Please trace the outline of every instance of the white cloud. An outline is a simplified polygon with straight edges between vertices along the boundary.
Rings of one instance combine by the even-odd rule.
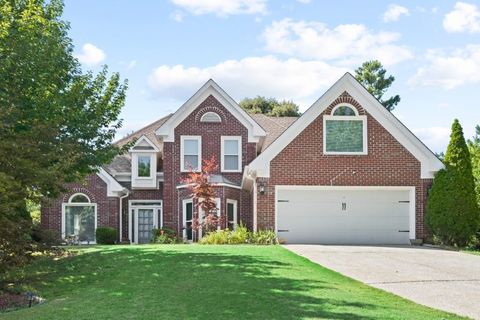
[[[174,12],[169,16],[174,20],[174,21],[179,22],[179,23],[183,21],[184,14],[180,11],[176,11]]]
[[[127,68],[130,69],[134,68],[137,64],[137,61],[135,60],[131,60],[128,65]]]
[[[81,63],[88,66],[96,66],[98,65],[105,60],[106,56],[103,50],[90,43],[85,43],[82,48],[82,52],[78,54],[75,54],[75,56],[79,61]]]
[[[468,45],[462,49],[457,49],[452,52],[448,53],[442,50],[429,50],[426,57],[429,62],[428,65],[419,68],[414,76],[409,81],[409,85],[440,86],[446,89],[451,89],[466,84],[476,83],[480,82],[480,45]]]
[[[311,2],[311,0],[298,0],[296,1],[304,4],[307,4]]]
[[[238,14],[265,14],[267,10],[266,5],[267,0],[171,0],[172,3],[181,8],[191,13],[196,15],[211,14],[215,14],[219,16],[226,16]]]
[[[237,99],[259,95],[271,96],[283,99],[293,99],[299,103],[303,103],[302,107],[306,107],[321,95],[324,90],[332,85],[347,69],[335,67],[320,61],[302,61],[295,59],[281,60],[272,56],[264,56],[262,57],[249,57],[239,60],[228,60],[215,65],[204,68],[163,65],[155,68],[149,78],[149,86],[157,94],[166,98],[174,98],[178,100],[184,100],[194,93],[204,82],[211,78],[216,81]]]
[[[457,2],[454,7],[454,10],[445,15],[443,22],[443,26],[447,32],[463,32],[467,31],[471,33],[476,33],[480,32],[480,10],[476,5],[463,2]]]
[[[387,9],[383,16],[383,21],[385,22],[389,22],[398,21],[402,15],[404,15],[408,16],[410,13],[408,8],[394,4],[391,4]]]
[[[407,47],[396,44],[401,34],[389,32],[382,32],[374,33],[361,24],[348,24],[338,25],[334,29],[330,29],[323,23],[312,21],[294,21],[290,19],[284,19],[280,21],[275,21],[264,30],[263,37],[266,42],[266,49],[272,52],[312,59],[327,60],[335,60],[349,64],[358,64],[368,59],[378,59],[385,65],[391,65],[412,58],[413,54]]]
[[[432,150],[435,152],[445,151],[447,146],[449,142],[450,133],[450,129],[445,127],[430,127],[426,128],[420,128],[412,130],[415,135]]]

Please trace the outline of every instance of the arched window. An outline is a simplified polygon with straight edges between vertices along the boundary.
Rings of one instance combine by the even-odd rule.
[[[213,112],[205,112],[207,113],[203,114],[200,120],[202,122],[210,122],[217,123],[221,122],[221,118],[217,113]]]
[[[95,233],[97,222],[97,205],[91,202],[90,198],[83,193],[76,193],[71,196],[68,201],[62,205],[62,234],[64,238],[69,237],[74,237],[76,241],[88,243],[95,242]]]
[[[341,155],[363,155],[367,154],[367,119],[365,115],[359,115],[358,110],[352,105],[343,103],[334,107],[330,115],[324,115],[324,120],[323,149],[324,154]]]

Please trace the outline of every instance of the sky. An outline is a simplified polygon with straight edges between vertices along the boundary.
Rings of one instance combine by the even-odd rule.
[[[480,101],[477,97],[480,90],[480,1],[378,1],[338,0],[334,1],[306,0],[103,0],[65,0],[64,19],[71,23],[70,35],[75,45],[75,54],[85,70],[97,72],[106,64],[111,72],[117,72],[129,82],[126,103],[121,115],[125,124],[118,134],[119,138],[176,110],[211,77],[236,100],[259,95],[295,101],[304,111],[346,72],[353,72],[364,60],[379,59],[396,80],[384,97],[399,94],[402,100],[393,113],[435,152],[444,151],[449,141],[450,127],[454,118],[458,118],[463,127],[466,139],[473,136],[475,126],[480,124]]]

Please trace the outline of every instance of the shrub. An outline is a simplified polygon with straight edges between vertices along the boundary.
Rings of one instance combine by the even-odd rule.
[[[470,155],[464,138],[462,128],[456,118],[452,126],[451,139],[445,157],[445,169],[440,170],[436,175],[428,198],[426,220],[428,226],[432,232],[434,237],[438,238],[441,242],[447,245],[454,245],[462,247],[468,244],[476,232],[479,220],[479,215],[474,185]]]
[[[118,233],[116,229],[109,227],[100,227],[96,229],[96,240],[97,244],[113,244],[117,241]]]
[[[175,231],[172,229],[164,227],[165,228],[153,229],[152,232],[153,234],[152,243],[163,244],[171,244],[180,243]]]
[[[205,236],[198,242],[201,244],[249,244],[269,245],[278,244],[277,236],[273,231],[269,230],[261,230],[257,232],[250,232],[245,226],[241,225],[234,230],[217,230],[209,233]]]
[[[250,241],[252,244],[265,245],[269,245],[278,244],[277,235],[271,230],[259,230],[259,231],[251,233]]]

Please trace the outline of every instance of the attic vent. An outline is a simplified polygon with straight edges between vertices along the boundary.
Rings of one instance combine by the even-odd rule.
[[[200,121],[203,122],[212,122],[216,123],[221,122],[221,118],[220,117],[217,113],[213,112],[207,112],[201,117]]]

